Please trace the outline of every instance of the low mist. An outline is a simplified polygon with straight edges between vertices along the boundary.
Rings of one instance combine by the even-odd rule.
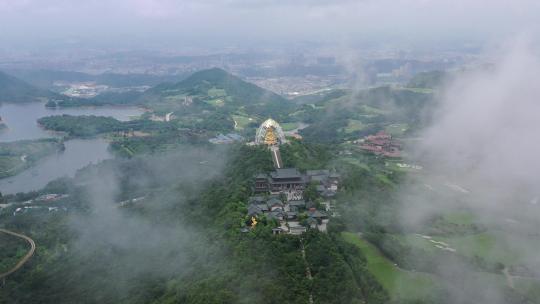
[[[436,271],[444,279],[452,293],[450,302],[461,303],[508,303],[506,295],[512,292],[518,276],[537,277],[540,272],[540,259],[537,254],[540,244],[539,234],[540,196],[540,140],[540,56],[529,43],[522,40],[517,42],[496,57],[493,65],[461,72],[450,82],[445,84],[438,101],[439,106],[432,120],[432,124],[420,134],[420,140],[409,143],[415,159],[424,166],[423,173],[411,176],[401,191],[402,206],[400,213],[403,224],[412,232],[436,235],[437,229],[425,229],[439,216],[454,212],[466,212],[471,214],[476,232],[455,233],[456,239],[470,237],[483,232],[495,240],[489,253],[483,258],[497,260],[501,256],[512,256],[511,260],[491,268],[500,269],[489,280],[482,276],[486,270],[472,269],[471,264],[458,259],[462,254],[449,237],[448,247],[456,252],[450,255],[441,250]],[[503,271],[509,271],[511,275],[504,279]]]
[[[88,203],[87,212],[70,216],[69,223],[76,240],[70,249],[71,259],[84,261],[79,274],[82,282],[93,282],[98,285],[105,284],[103,288],[114,291],[114,295],[103,298],[121,298],[131,292],[136,292],[138,284],[150,280],[166,279],[172,277],[180,278],[193,270],[190,266],[195,260],[207,258],[205,252],[211,244],[207,243],[203,234],[189,218],[188,201],[193,199],[207,182],[221,174],[227,155],[225,149],[216,149],[184,147],[175,152],[128,160],[110,161],[88,168],[76,177],[77,182],[83,181]],[[96,283],[97,273],[101,279]]]

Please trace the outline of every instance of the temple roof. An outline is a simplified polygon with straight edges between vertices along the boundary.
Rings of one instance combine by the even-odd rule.
[[[273,206],[278,205],[283,206],[283,202],[279,199],[275,197],[270,198],[267,202],[268,206]]]
[[[248,216],[258,215],[263,213],[263,212],[258,206],[254,205],[250,205],[248,208]]]
[[[321,169],[319,170],[308,170],[306,171],[306,175],[311,176],[328,175],[330,174],[330,171],[326,169]]]
[[[270,174],[272,178],[301,178],[302,176],[299,171],[295,168],[283,168],[281,169],[277,169],[273,172]]]
[[[325,216],[327,215],[322,212],[318,210],[309,210],[308,213],[308,217],[314,218],[318,218],[327,217]]]

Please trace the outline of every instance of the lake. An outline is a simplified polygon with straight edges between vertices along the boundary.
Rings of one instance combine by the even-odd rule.
[[[76,139],[70,140],[65,142],[65,150],[44,158],[28,169],[14,176],[6,178],[0,179],[0,193],[8,194],[42,189],[49,181],[65,176],[73,177],[77,170],[91,163],[96,163],[114,157],[108,150],[108,142],[100,138],[88,140]]]
[[[73,139],[65,142],[65,150],[40,160],[32,167],[12,177],[0,179],[0,192],[7,194],[37,190],[41,189],[50,181],[63,176],[73,176],[77,170],[91,163],[95,163],[114,157],[108,150],[108,142],[100,138],[93,139]],[[39,127],[36,120],[45,116],[66,114],[73,115],[85,115],[110,116],[123,121],[128,120],[132,117],[140,115],[145,111],[136,107],[94,107],[59,109],[46,109],[43,103],[28,103],[26,104],[0,104],[0,116],[9,129],[4,131],[0,131],[0,142],[6,142],[27,139],[34,139],[58,136],[53,132],[49,132]]]
[[[69,108],[55,109],[51,109],[44,107],[44,103],[38,103],[12,104],[0,104],[0,116],[9,129],[0,131],[0,142],[6,142],[27,139],[35,139],[54,136],[54,134],[43,129],[38,126],[37,121],[41,117],[66,114],[71,115],[85,115],[108,116],[124,121],[130,119],[130,117],[141,115],[144,111],[140,108],[134,107],[112,107],[108,106],[100,107]]]

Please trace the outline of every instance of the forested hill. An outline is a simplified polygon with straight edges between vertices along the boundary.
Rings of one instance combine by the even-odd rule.
[[[236,103],[241,104],[253,104],[265,102],[274,102],[278,103],[287,102],[284,98],[277,94],[259,87],[253,84],[247,82],[219,68],[214,68],[197,72],[186,79],[180,82],[172,84],[162,84],[146,91],[144,95],[149,96],[157,96],[164,97],[173,96],[180,93],[183,93],[195,96],[207,95],[214,96],[227,96]],[[215,91],[209,93],[209,90]]]
[[[437,88],[442,85],[445,81],[449,79],[450,75],[444,71],[430,71],[428,72],[423,72],[416,75],[411,79],[407,85],[407,87],[412,88],[417,88],[432,89]]]
[[[326,234],[315,229],[300,237],[289,235],[272,235],[275,221],[265,219],[246,232],[241,228],[245,227],[248,197],[252,195],[250,186],[255,173],[272,170],[271,156],[266,148],[241,145],[225,150],[220,147],[205,149],[182,147],[182,153],[137,157],[127,160],[110,160],[81,170],[73,180],[58,181],[56,185],[49,185],[55,192],[69,194],[64,204],[68,211],[51,213],[26,212],[14,217],[11,212],[0,213],[0,221],[3,227],[24,232],[32,236],[38,245],[35,257],[19,272],[8,279],[0,294],[0,303],[121,303],[262,304],[285,303],[297,304],[314,303],[340,304],[345,303],[388,304],[388,294],[368,270],[366,258],[358,248],[345,240],[341,233],[345,226],[338,218],[329,222]],[[297,167],[326,168],[329,160],[327,148],[295,142],[281,150],[289,163]],[[103,185],[110,178],[120,181],[117,188]],[[138,197],[137,202],[112,203]]]
[[[0,102],[24,102],[45,101],[51,99],[64,99],[68,97],[66,97],[47,90],[36,87],[25,82],[19,79],[0,71]]]

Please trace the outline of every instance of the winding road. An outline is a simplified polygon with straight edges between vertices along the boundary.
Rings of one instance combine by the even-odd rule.
[[[30,249],[27,253],[13,268],[6,272],[2,273],[0,273],[0,280],[2,280],[2,282],[5,282],[5,278],[20,269],[33,255],[35,251],[36,247],[35,242],[30,238],[24,235],[13,232],[8,230],[2,229],[0,229],[0,233],[4,233],[21,238],[27,241],[30,245]]]

